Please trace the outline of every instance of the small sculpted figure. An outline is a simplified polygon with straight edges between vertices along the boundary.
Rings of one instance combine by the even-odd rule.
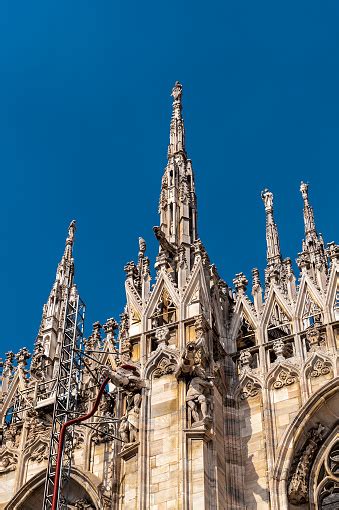
[[[204,424],[212,419],[209,413],[210,397],[213,384],[210,378],[207,377],[204,370],[200,366],[196,366],[193,371],[193,376],[189,384],[186,399],[187,404],[191,412],[193,422],[191,426],[195,427]]]

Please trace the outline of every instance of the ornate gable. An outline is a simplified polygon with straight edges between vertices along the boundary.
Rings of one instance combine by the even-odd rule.
[[[264,313],[262,319],[262,324],[267,332],[267,340],[272,341],[292,334],[292,312],[289,306],[282,296],[278,293],[276,289],[272,289],[265,307]]]

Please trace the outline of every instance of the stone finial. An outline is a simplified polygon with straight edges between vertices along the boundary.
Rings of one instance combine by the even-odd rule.
[[[236,290],[239,295],[245,294],[247,288],[248,282],[248,281],[244,273],[241,272],[237,274],[233,280],[233,284],[235,285]]]
[[[124,270],[126,274],[126,278],[134,278],[134,277],[136,274],[136,266],[134,262],[133,261],[129,261],[124,267]]]
[[[15,355],[13,351],[9,351],[5,354],[6,358],[5,361],[3,363],[3,369],[2,374],[3,378],[9,377],[12,375],[13,367],[13,362],[15,358]]]
[[[15,358],[17,361],[19,366],[25,366],[27,365],[27,361],[30,357],[31,355],[26,347],[22,347],[15,356]]]
[[[127,312],[124,312],[120,314],[120,319],[121,319],[119,327],[119,338],[124,338],[128,336],[129,330],[129,316]]]
[[[140,258],[144,257],[146,250],[146,244],[145,240],[141,237],[139,237],[139,258]]]
[[[95,321],[97,322],[93,323],[92,335],[91,335],[94,341],[99,342],[101,341],[101,332],[102,326],[99,321]]]
[[[284,260],[283,262],[286,269],[286,273],[287,277],[295,276],[294,275],[293,270],[292,263],[291,259],[289,257],[285,259]]]
[[[103,328],[107,335],[109,334],[113,336],[115,331],[116,330],[118,329],[118,325],[117,321],[113,318],[109,318],[103,326]]]
[[[258,268],[253,268],[252,271],[252,284],[255,289],[259,288],[261,284],[260,281],[260,276]]]
[[[332,262],[337,261],[339,261],[339,245],[338,245],[333,242],[331,242],[327,244],[327,253]]]

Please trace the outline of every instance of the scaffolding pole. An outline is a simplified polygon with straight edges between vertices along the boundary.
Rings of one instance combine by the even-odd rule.
[[[49,452],[48,466],[45,484],[43,510],[50,510],[52,506],[60,432],[64,424],[78,415],[77,411],[78,397],[81,382],[83,365],[83,341],[85,306],[78,294],[74,296],[71,291],[67,300],[63,339],[61,344],[59,366],[56,387],[56,392]],[[58,510],[67,509],[67,486],[70,479],[73,447],[74,425],[67,428],[64,440],[61,459],[61,475],[59,479],[57,491],[58,495],[58,501],[57,506]]]

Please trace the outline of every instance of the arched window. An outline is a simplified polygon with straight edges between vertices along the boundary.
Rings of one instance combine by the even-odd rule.
[[[338,285],[336,292],[334,307],[334,314],[335,320],[339,320],[339,287]]]
[[[271,312],[270,317],[267,328],[267,333],[268,341],[272,341],[288,336],[292,334],[292,328],[290,320],[280,305],[276,302],[274,302]]]
[[[243,315],[241,320],[241,324],[239,330],[239,331],[236,342],[237,344],[237,350],[239,351],[240,350],[247,349],[251,347],[255,346],[255,333],[254,329],[250,323],[244,315]]]
[[[164,289],[159,300],[157,304],[154,312],[151,318],[152,328],[156,328],[165,325],[170,324],[176,321],[176,307],[174,303],[167,290]]]
[[[337,434],[335,438],[326,450],[322,458],[318,476],[316,482],[316,491],[315,500],[317,503],[318,510],[339,510],[339,438]]]
[[[321,324],[322,322],[321,310],[318,304],[314,301],[309,292],[306,292],[305,301],[302,315],[303,327],[305,329],[316,324]]]

